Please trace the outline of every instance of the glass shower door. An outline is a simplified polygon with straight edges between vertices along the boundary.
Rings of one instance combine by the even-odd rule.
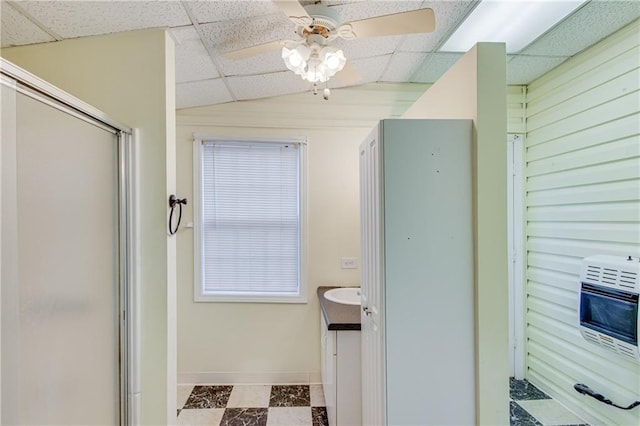
[[[120,316],[119,175],[118,137],[115,131],[47,100],[15,92],[15,140],[2,137],[2,196],[10,196],[2,201],[2,424],[63,425],[120,424],[121,396]],[[8,125],[9,116],[3,112],[2,126]],[[11,89],[4,85],[2,94]]]

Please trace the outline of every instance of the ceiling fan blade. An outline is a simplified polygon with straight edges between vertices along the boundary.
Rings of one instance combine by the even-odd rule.
[[[346,25],[351,25],[353,32],[357,38],[398,35],[433,32],[435,29],[435,17],[432,8],[422,9],[375,17],[351,22]]]
[[[362,80],[362,76],[357,70],[351,63],[347,62],[342,70],[337,73],[334,78],[344,85],[351,85],[356,83]]]
[[[281,49],[283,45],[283,41],[273,41],[267,43],[256,45],[241,49],[230,51],[223,54],[226,58],[234,60],[243,59],[265,53]]]
[[[295,24],[300,25],[307,26],[311,23],[312,19],[304,8],[299,2],[298,0],[272,0],[274,4],[282,10]]]

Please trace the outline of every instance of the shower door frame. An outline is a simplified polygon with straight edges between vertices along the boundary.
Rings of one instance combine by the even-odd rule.
[[[15,92],[25,95],[75,117],[112,132],[117,136],[118,166],[118,207],[119,227],[118,231],[119,259],[118,308],[119,398],[119,424],[124,425],[137,424],[137,408],[130,398],[132,394],[139,392],[138,367],[139,356],[136,343],[139,339],[138,309],[134,309],[137,302],[134,280],[135,231],[134,226],[134,160],[134,130],[110,117],[101,111],[4,59],[0,57],[0,77],[5,77],[15,82]]]

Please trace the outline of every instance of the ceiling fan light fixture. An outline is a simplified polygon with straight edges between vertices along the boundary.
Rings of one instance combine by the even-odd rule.
[[[299,75],[305,80],[313,83],[326,82],[339,71],[343,69],[346,63],[346,59],[342,50],[336,48],[331,46],[321,46],[317,43],[313,42],[309,43],[305,42],[294,45],[289,44],[282,49],[282,57],[288,69]]]

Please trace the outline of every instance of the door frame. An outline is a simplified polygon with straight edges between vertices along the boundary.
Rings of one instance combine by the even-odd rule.
[[[132,403],[130,396],[134,392],[139,392],[139,345],[140,337],[139,300],[136,282],[134,278],[135,270],[134,256],[136,249],[134,236],[136,232],[135,221],[135,202],[133,132],[131,128],[111,118],[101,111],[6,60],[0,57],[0,84],[5,84],[5,78],[12,82],[12,86],[16,91],[62,111],[77,118],[111,131],[117,136],[118,166],[119,256],[119,323],[120,425],[139,424],[136,413],[140,412]],[[0,204],[3,199],[0,186]],[[0,145],[0,159],[2,154],[2,149]],[[0,399],[0,414],[2,409]]]
[[[508,216],[508,261],[509,321],[509,368],[510,376],[520,380],[524,378],[525,370],[525,324],[524,289],[524,255],[525,251],[524,242],[524,178],[523,135],[517,134],[507,134],[507,169],[508,177],[507,182]]]

